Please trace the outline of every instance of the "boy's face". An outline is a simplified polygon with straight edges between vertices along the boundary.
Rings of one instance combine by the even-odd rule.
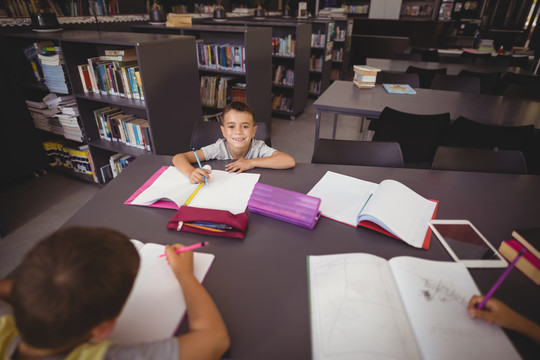
[[[241,112],[234,110],[229,110],[223,120],[223,124],[221,128],[224,137],[227,141],[230,148],[241,149],[249,148],[252,139],[255,135],[257,128],[254,124],[253,116],[246,112]]]

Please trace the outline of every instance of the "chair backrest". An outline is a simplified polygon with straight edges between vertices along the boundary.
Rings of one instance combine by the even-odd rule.
[[[466,77],[454,75],[435,74],[435,75],[431,84],[431,89],[439,90],[456,91],[470,93],[480,93],[481,85],[479,77]]]
[[[458,56],[444,55],[439,54],[439,62],[442,63],[446,63],[463,64],[472,65],[473,63],[473,59],[471,58]]]
[[[484,60],[486,63],[492,57],[491,53],[472,53],[467,51],[463,51],[461,55],[459,56],[464,57],[468,57],[473,59],[473,64],[476,64],[479,59]]]
[[[323,139],[321,139],[318,140],[312,159],[311,163],[352,165],[388,167],[403,167],[403,159],[401,149],[399,143],[395,142],[383,142],[361,141]]]
[[[497,88],[494,92],[498,95],[503,95],[507,87],[512,84],[534,88],[540,88],[540,75],[535,75],[519,74],[508,72],[503,75],[498,84]]]
[[[470,148],[452,147],[440,146],[437,150],[432,165],[432,170],[453,170],[460,171],[483,172],[520,174],[526,174],[527,170],[524,157],[522,151],[510,150],[476,149]]]
[[[392,84],[409,84],[412,88],[416,88],[420,87],[420,82],[418,73],[410,73],[387,71],[383,71],[378,72],[376,79],[376,84],[385,84],[383,83]]]
[[[401,60],[417,61],[421,61],[421,54],[419,53],[395,53],[392,55],[392,59]]]
[[[375,133],[373,137],[373,141],[397,141],[400,145],[403,155],[404,161],[406,166],[415,167],[429,168],[433,159],[436,149],[449,126],[450,122],[450,114],[448,113],[429,115],[421,115],[402,112],[386,107],[377,120],[377,125]]]
[[[429,89],[432,81],[436,73],[437,74],[446,74],[447,70],[446,68],[434,69],[430,69],[420,68],[413,66],[409,66],[406,71],[406,73],[416,73],[419,75],[420,83],[420,88]]]
[[[209,145],[215,142],[219,139],[223,137],[220,127],[221,123],[214,121],[207,121],[201,120],[196,123],[192,133],[191,144],[191,149],[200,149],[201,147]],[[263,140],[269,146],[271,146],[271,141],[268,129],[265,123],[256,123],[257,127],[257,131],[255,135],[255,139]]]
[[[531,99],[535,99],[540,100],[540,88],[537,88],[512,84],[509,84],[506,88],[503,94],[504,97],[513,97]]]
[[[514,126],[504,126],[479,123],[463,117],[458,117],[450,126],[441,144],[445,146],[494,149],[507,150],[515,150],[522,151],[529,140],[534,130],[534,125]]]
[[[494,91],[501,77],[501,72],[477,72],[466,70],[461,70],[457,76],[470,77],[478,77],[480,80],[480,92],[483,94],[492,94]]]

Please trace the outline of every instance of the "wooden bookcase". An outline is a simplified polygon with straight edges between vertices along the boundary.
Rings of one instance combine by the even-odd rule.
[[[308,93],[310,97],[318,98],[330,85],[330,81],[332,65],[332,61],[331,59],[333,47],[333,43],[329,36],[331,28],[336,24],[333,20],[315,19],[310,19],[308,20],[302,20],[312,24],[312,33],[310,41],[311,46],[310,59],[310,71],[308,85]],[[315,67],[315,63],[319,64],[319,66]]]
[[[351,39],[353,24],[353,20],[348,20],[346,19],[340,20],[335,19],[335,33],[333,41],[332,60],[331,80],[346,80],[351,70],[350,57]]]
[[[185,36],[85,31],[64,31],[56,33],[16,33],[8,35],[7,42],[13,54],[21,53],[24,46],[37,41],[52,40],[62,49],[71,92],[75,95],[83,128],[98,178],[100,178],[100,168],[107,165],[112,154],[119,153],[136,157],[142,154],[170,155],[189,150],[192,131],[196,121],[202,118],[198,88],[197,65],[194,38]],[[87,64],[87,59],[104,54],[105,49],[124,49],[135,47],[145,96],[145,100],[128,99],[123,97],[84,92],[77,65]],[[105,106],[114,106],[134,115],[148,120],[152,147],[150,151],[128,146],[122,143],[100,139],[98,126],[94,117],[94,111]],[[27,61],[19,62],[18,70],[24,79],[32,79],[33,75]],[[12,60],[20,60],[20,56]],[[44,95],[49,91],[44,89]]]
[[[229,71],[218,69],[199,68],[200,77],[206,74],[241,76],[246,86],[246,100],[254,109],[256,122],[266,122],[268,129],[271,129],[271,76],[272,60],[271,55],[272,49],[271,44],[272,33],[270,28],[262,27],[245,27],[222,25],[213,25],[201,24],[188,27],[172,27],[149,25],[132,25],[132,31],[137,32],[190,35],[206,44],[238,45],[245,48],[245,72]],[[213,109],[217,112],[223,109]]]

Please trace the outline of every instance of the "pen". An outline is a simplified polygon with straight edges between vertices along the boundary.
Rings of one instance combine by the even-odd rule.
[[[526,248],[522,248],[518,254],[512,262],[507,268],[497,281],[489,291],[482,301],[477,307],[477,309],[482,309],[486,303],[492,296],[493,294],[502,283],[507,276],[510,272],[515,266],[517,262],[524,253]]]
[[[201,169],[203,169],[203,168],[197,154],[195,150],[193,150],[195,156],[198,164]],[[206,176],[204,176],[205,183],[208,185],[208,181]]]
[[[193,250],[204,246],[208,246],[210,242],[206,241],[205,242],[199,243],[192,245],[176,250],[176,253],[180,253]],[[158,257],[166,257],[167,255],[165,252],[164,254],[162,254]]]
[[[208,227],[218,229],[227,230],[231,230],[233,229],[231,226],[224,224],[208,222],[200,221],[194,221],[196,222],[191,222],[188,224],[201,226]],[[187,224],[189,223],[184,223]]]

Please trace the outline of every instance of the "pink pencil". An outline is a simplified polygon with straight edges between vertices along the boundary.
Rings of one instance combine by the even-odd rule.
[[[204,246],[208,246],[210,242],[206,241],[205,242],[199,243],[192,245],[176,250],[176,253],[180,253],[193,250]],[[165,252],[164,254],[162,254],[158,257],[166,257],[167,255]]]

